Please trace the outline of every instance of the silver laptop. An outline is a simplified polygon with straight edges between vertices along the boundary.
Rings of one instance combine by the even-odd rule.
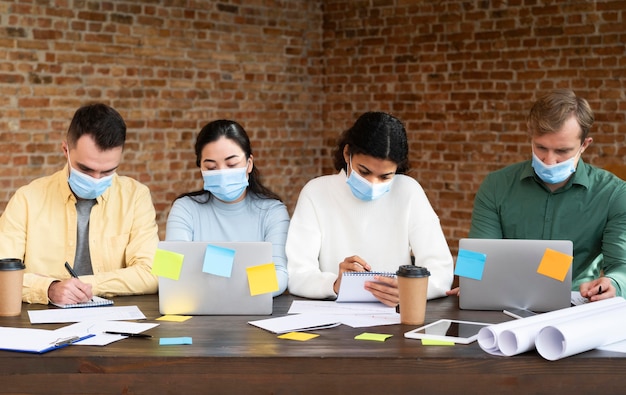
[[[271,293],[267,293],[251,296],[246,269],[249,267],[273,262],[271,242],[197,242],[161,241],[157,248],[182,254],[184,258],[179,279],[175,280],[159,276],[159,309],[161,314],[204,315],[268,315],[272,313],[273,301]],[[207,245],[211,245],[230,249],[235,251],[231,277],[226,277],[203,272],[204,257]]]
[[[547,248],[569,255],[573,255],[573,243],[568,240],[532,240],[510,239],[472,239],[466,238],[459,241],[459,249],[482,253],[487,255],[481,281],[466,277],[459,277],[460,292],[459,297],[459,305],[461,309],[476,310],[503,310],[509,308],[525,309],[537,312],[546,312],[571,306],[572,269],[571,265],[563,282],[536,272]]]

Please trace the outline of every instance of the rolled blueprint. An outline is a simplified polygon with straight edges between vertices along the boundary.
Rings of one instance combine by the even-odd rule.
[[[531,350],[535,347],[535,339],[540,330],[560,320],[565,320],[579,316],[583,316],[592,312],[607,309],[620,305],[626,306],[626,299],[619,297],[599,301],[549,312],[525,318],[510,321],[483,328],[479,331],[478,340],[479,345],[484,351],[493,355],[504,355],[511,356]],[[504,337],[501,335],[506,331]]]
[[[626,305],[620,304],[611,309],[599,311],[591,314],[552,324],[541,329],[535,340],[535,346],[540,355],[546,359],[554,361],[566,357],[597,348],[601,346],[621,341],[626,339]]]

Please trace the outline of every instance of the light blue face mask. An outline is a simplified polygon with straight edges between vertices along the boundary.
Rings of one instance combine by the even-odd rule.
[[[248,186],[247,169],[247,165],[246,167],[227,169],[202,171],[202,174],[204,182],[204,189],[208,191],[221,201],[228,202],[232,202],[239,198]]]
[[[68,163],[70,170],[70,174],[68,178],[68,182],[71,189],[76,196],[83,199],[94,199],[100,196],[111,186],[112,182],[113,174],[97,179],[74,169],[68,161]]]
[[[363,201],[370,201],[378,199],[388,192],[390,189],[393,178],[387,182],[374,184],[364,178],[353,169],[351,163],[351,158],[349,163],[351,170],[350,174],[346,181],[350,188],[354,196]]]
[[[568,179],[576,170],[576,165],[578,158],[578,154],[571,158],[565,161],[551,165],[547,165],[540,160],[533,151],[532,156],[532,167],[539,178],[546,183],[551,184],[558,184]]]

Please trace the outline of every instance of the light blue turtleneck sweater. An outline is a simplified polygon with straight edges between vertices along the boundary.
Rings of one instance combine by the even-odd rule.
[[[167,219],[166,230],[166,240],[171,241],[264,241],[271,242],[273,247],[273,258],[277,274],[279,289],[272,295],[277,296],[284,292],[288,284],[287,263],[285,249],[285,245],[289,223],[289,215],[285,206],[282,202],[274,199],[262,199],[251,193],[247,193],[245,198],[241,201],[236,203],[225,203],[213,197],[206,203],[199,203],[188,197],[179,198],[174,202]]]

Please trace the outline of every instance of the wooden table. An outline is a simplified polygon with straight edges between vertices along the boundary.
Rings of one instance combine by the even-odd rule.
[[[0,393],[127,394],[262,393],[282,394],[321,393],[335,394],[394,393],[496,393],[512,392],[535,393],[623,393],[626,387],[626,354],[592,351],[553,362],[545,360],[534,351],[512,357],[496,357],[483,352],[477,344],[449,346],[422,346],[420,341],[403,338],[403,333],[416,326],[393,325],[370,328],[353,328],[342,326],[318,331],[319,337],[306,342],[277,339],[276,335],[246,324],[251,320],[265,317],[222,316],[196,316],[182,323],[156,321],[161,325],[146,332],[154,335],[153,339],[129,338],[103,347],[87,346],[72,346],[40,355],[0,351]],[[510,319],[500,312],[460,311],[455,297],[428,301],[426,322],[430,323],[440,318],[449,318],[497,323]],[[116,297],[115,305],[137,305],[151,323],[159,316],[157,295]],[[48,307],[25,304],[21,317],[0,317],[0,326],[31,327],[26,310]],[[356,341],[353,337],[365,331],[392,334],[385,342]],[[274,316],[285,315],[294,297],[284,294],[274,301]],[[193,345],[159,346],[159,337],[193,337]],[[35,325],[42,329],[53,329],[62,325]]]

